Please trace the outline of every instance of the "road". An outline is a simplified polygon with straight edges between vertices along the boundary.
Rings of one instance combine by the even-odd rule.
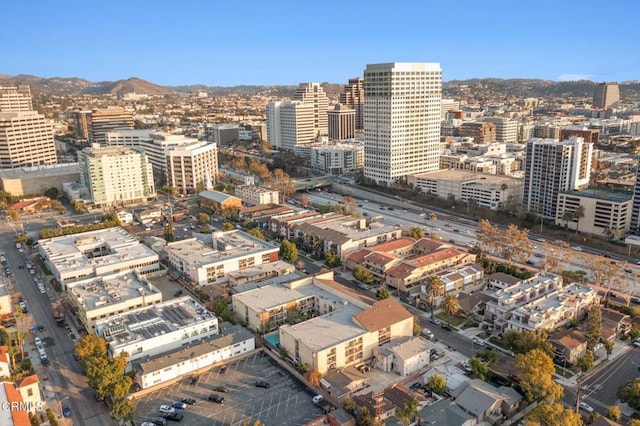
[[[51,303],[57,297],[51,285],[46,284],[47,294],[40,293],[27,269],[19,269],[27,259],[28,254],[18,252],[13,242],[15,228],[3,221],[0,224],[0,250],[5,252],[8,264],[14,274],[11,281],[9,290],[13,298],[13,303],[17,303],[18,297],[23,297],[27,305],[26,323],[23,329],[28,330],[35,325],[44,325],[45,331],[36,333],[43,341],[46,352],[51,362],[49,366],[43,366],[36,350],[32,333],[25,341],[25,348],[40,379],[42,388],[49,407],[56,413],[60,413],[60,401],[71,408],[73,424],[84,426],[114,425],[103,404],[96,402],[93,396],[93,390],[89,388],[86,377],[82,373],[81,367],[73,358],[74,343],[70,337],[70,333],[63,327],[58,327],[53,319]],[[24,225],[26,229],[37,233],[43,227],[49,227],[55,220],[53,216],[43,215]],[[71,422],[61,421],[62,426]]]

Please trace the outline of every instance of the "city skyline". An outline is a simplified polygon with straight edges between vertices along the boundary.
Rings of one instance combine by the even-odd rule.
[[[449,4],[409,1],[390,7],[357,1],[349,4],[350,14],[337,0],[323,2],[321,11],[314,4],[267,3],[246,0],[240,8],[231,2],[219,4],[197,1],[180,4],[181,10],[172,2],[125,2],[118,0],[85,7],[73,2],[56,3],[40,1],[8,3],[3,9],[5,15],[23,18],[5,20],[0,28],[0,39],[5,40],[0,58],[0,73],[9,75],[30,74],[42,77],[78,77],[92,81],[114,81],[135,76],[163,86],[202,84],[212,86],[257,85],[292,85],[302,81],[345,83],[350,78],[362,76],[367,64],[391,62],[439,62],[443,67],[443,81],[473,78],[535,78],[558,81],[585,79],[595,81],[637,81],[638,59],[631,54],[640,35],[634,20],[640,5],[629,1],[623,8],[614,3],[580,2],[578,8],[571,2],[511,2],[496,0],[489,5],[468,1],[457,2],[454,10]]]

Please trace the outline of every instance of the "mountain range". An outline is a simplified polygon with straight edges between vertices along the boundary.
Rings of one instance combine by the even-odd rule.
[[[246,85],[230,87],[195,85],[165,87],[134,77],[125,80],[93,82],[77,77],[65,78],[46,78],[30,75],[22,75],[12,76],[0,74],[0,86],[12,86],[26,84],[30,86],[33,94],[80,95],[84,94],[101,95],[120,95],[132,92],[151,95],[169,95],[175,93],[190,93],[202,91],[215,95],[238,94],[251,95],[259,93],[277,97],[289,97],[295,92],[296,86],[268,86]],[[443,83],[443,97],[461,98],[463,94],[471,92],[477,95],[495,96],[583,98],[590,98],[593,94],[594,82],[585,80],[561,82],[537,79],[509,79],[486,78],[482,79],[454,80]],[[620,83],[621,98],[637,100],[640,96],[640,81]],[[322,86],[331,98],[335,98],[342,91],[343,85],[324,82]]]

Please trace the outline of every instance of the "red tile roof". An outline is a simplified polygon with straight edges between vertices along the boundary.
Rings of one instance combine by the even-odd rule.
[[[413,317],[411,313],[404,308],[398,301],[391,297],[375,302],[372,307],[355,314],[353,318],[364,328],[371,332],[377,331]]]
[[[354,262],[359,264],[363,263],[366,256],[372,252],[371,249],[369,249],[365,248],[349,254],[346,258],[346,259]]]
[[[397,260],[397,257],[393,255],[379,252],[373,252],[364,257],[366,262],[377,265],[383,267]]]
[[[12,409],[11,412],[13,423],[14,426],[30,426],[30,420],[27,411],[21,411]],[[6,382],[4,383],[5,391],[7,398],[7,402],[24,402],[21,395],[13,383]]]
[[[15,383],[18,388],[35,384],[39,383],[38,375],[37,374],[33,374],[24,378],[19,382]]]
[[[376,251],[385,252],[389,252],[397,250],[403,248],[409,247],[415,244],[416,242],[413,238],[404,237],[398,239],[389,241],[375,245],[371,248]]]

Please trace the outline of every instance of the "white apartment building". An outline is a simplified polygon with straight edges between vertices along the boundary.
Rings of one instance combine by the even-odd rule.
[[[519,203],[523,186],[522,179],[501,175],[478,173],[459,170],[441,170],[439,171],[408,176],[407,182],[425,193],[430,193],[444,199],[453,198],[458,201],[467,202],[473,202],[496,211],[509,200]]]
[[[582,317],[592,305],[599,303],[599,298],[597,291],[583,284],[573,283],[536,299],[512,310],[506,325],[507,329],[520,332],[524,331],[551,330],[567,325],[573,320]]]
[[[130,270],[82,280],[67,284],[67,296],[72,306],[76,308],[78,317],[88,331],[92,333],[95,322],[101,319],[107,318],[119,313],[142,307],[153,305],[162,302],[162,293],[135,270]]]
[[[180,272],[183,276],[199,286],[220,283],[225,283],[228,279],[225,274],[265,263],[273,262],[278,260],[279,248],[239,230],[213,233],[213,241],[210,246],[194,238],[167,243],[168,260],[172,268]]]
[[[111,228],[39,240],[38,250],[48,268],[65,291],[66,284],[74,281],[111,274],[121,271],[136,270],[142,275],[159,271],[160,267],[158,255],[120,227]]]
[[[147,359],[141,359],[134,363],[134,368],[136,372],[136,381],[143,390],[189,374],[200,374],[210,369],[217,364],[243,355],[255,349],[255,340],[253,335],[242,327],[225,323],[221,327],[220,334],[204,338],[197,342],[161,354]],[[188,358],[189,362],[184,361]]]
[[[12,168],[53,164],[57,164],[57,159],[52,124],[42,115],[32,109],[30,89],[27,85],[17,87],[0,87],[0,168]]]
[[[217,145],[213,143],[203,142],[199,142],[191,144],[179,146],[169,152],[167,160],[167,181],[169,185],[176,188],[179,193],[184,194],[200,192],[197,189],[212,189],[216,181],[218,173],[218,168]]]
[[[309,144],[314,142],[316,138],[316,122],[314,104],[300,101],[278,101],[267,104],[266,114],[268,137],[268,141],[277,148],[292,150],[297,146]]]
[[[439,170],[442,75],[442,71],[438,63],[385,63],[367,65],[364,74],[365,100],[364,113],[365,147],[364,175],[381,185],[389,185],[398,179],[404,179],[407,175]]]
[[[593,149],[593,143],[585,143],[583,138],[572,137],[568,140],[560,142],[553,139],[533,139],[527,142],[524,166],[524,179],[523,202],[524,206],[529,211],[555,220],[556,216],[558,196],[559,192],[582,189],[588,186],[590,177]]]
[[[242,200],[243,204],[250,205],[275,204],[280,204],[279,191],[253,185],[240,185],[235,187],[235,195]]]
[[[96,144],[77,153],[81,171],[80,183],[88,189],[93,205],[112,205],[117,204],[122,205],[146,201],[156,197],[152,168],[145,154],[134,151],[126,147],[118,146],[109,146],[101,147]]]
[[[147,357],[159,355],[211,337],[219,334],[218,319],[201,304],[189,295],[149,306],[114,315],[95,322],[95,331],[98,336],[105,338],[108,345],[108,351],[111,356],[116,356],[123,352],[128,353],[129,369],[133,363]]]
[[[331,144],[317,143],[304,146],[294,150],[298,155],[303,155],[310,158],[311,167],[315,168],[330,174],[343,174],[362,170],[364,166],[364,144],[360,141],[353,139]]]

